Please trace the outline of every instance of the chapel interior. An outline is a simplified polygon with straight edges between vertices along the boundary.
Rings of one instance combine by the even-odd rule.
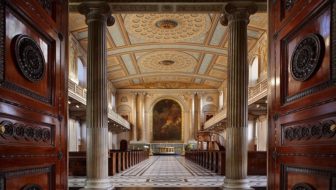
[[[267,190],[336,190],[336,78],[336,2],[332,0],[208,0],[101,0],[2,0],[0,4],[0,190],[93,189],[142,190],[170,189],[183,190],[195,189],[210,190]]]

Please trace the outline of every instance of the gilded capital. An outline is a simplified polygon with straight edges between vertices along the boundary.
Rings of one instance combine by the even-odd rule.
[[[224,13],[220,20],[221,24],[225,26],[229,24],[230,22],[239,21],[245,21],[247,25],[248,24],[250,15],[254,14],[257,10],[257,6],[253,3],[246,3],[242,4],[228,3],[224,8]]]
[[[78,7],[79,13],[85,15],[86,19],[86,23],[88,24],[91,22],[97,21],[100,22],[106,22],[107,26],[112,26],[115,22],[115,20],[112,14],[110,6],[107,3],[103,2],[87,2],[80,4]]]

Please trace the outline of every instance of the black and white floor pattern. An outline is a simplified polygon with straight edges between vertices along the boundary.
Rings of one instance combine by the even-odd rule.
[[[148,159],[135,166],[132,167],[119,174],[110,177],[111,184],[116,187],[221,187],[223,184],[224,177],[216,174],[180,156],[153,156]],[[267,180],[266,176],[248,176],[251,186],[260,187],[266,186]],[[82,177],[69,176],[69,187],[84,187],[86,178]]]

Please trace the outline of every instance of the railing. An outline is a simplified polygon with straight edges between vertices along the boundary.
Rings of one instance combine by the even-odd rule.
[[[110,109],[108,112],[108,117],[114,121],[121,125],[125,128],[129,130],[130,130],[130,123],[118,114],[112,110]]]
[[[268,88],[268,81],[269,80],[265,79],[261,81],[254,86],[249,87],[248,92],[248,103],[249,105],[266,96],[267,96]]]
[[[249,105],[266,96],[267,96],[268,90],[268,83],[267,79],[265,79],[254,85],[256,86],[249,87],[248,92],[248,103]],[[210,131],[208,130],[212,130],[214,128],[221,128],[225,127],[226,119],[227,115],[227,111],[228,110],[224,109],[218,113],[213,117],[206,122],[204,124],[204,129]]]
[[[85,105],[86,105],[86,96],[87,94],[86,89],[78,85],[73,81],[70,78],[68,81],[68,92],[70,97],[80,102]],[[130,130],[130,123],[118,114],[112,110],[110,108],[108,111],[108,118],[112,120],[120,125],[125,128],[129,130]]]
[[[207,130],[211,127],[213,126],[214,127],[222,127],[220,126],[223,119],[226,119],[227,115],[227,111],[228,110],[224,109],[218,113],[206,122],[205,121],[204,128],[206,130]]]
[[[204,131],[200,131],[199,133],[198,131],[197,137],[198,145],[198,149],[200,149],[199,144],[202,148],[203,147],[205,142],[209,144],[208,145],[207,150],[224,150],[225,148],[225,138],[220,134],[216,132]]]

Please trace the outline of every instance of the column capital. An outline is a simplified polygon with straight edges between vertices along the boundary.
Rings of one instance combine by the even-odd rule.
[[[86,19],[86,23],[88,24],[91,22],[96,21],[103,22],[107,24],[107,26],[112,26],[115,22],[115,20],[112,14],[110,6],[105,2],[87,2],[80,4],[78,7],[79,13],[85,15]]]
[[[228,3],[224,8],[224,14],[220,19],[221,24],[225,26],[226,26],[231,23],[229,22],[238,21],[245,21],[247,25],[249,22],[249,16],[257,12],[257,6],[253,3],[241,3],[243,4],[237,3]]]

